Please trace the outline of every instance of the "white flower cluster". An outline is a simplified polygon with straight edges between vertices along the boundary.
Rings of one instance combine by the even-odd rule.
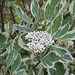
[[[25,37],[25,39],[26,39],[30,42],[26,45],[28,46],[30,50],[32,50],[37,53],[41,53],[39,52],[44,51],[44,49],[48,46],[53,44],[54,42],[54,40],[52,40],[51,34],[47,33],[49,32],[43,31],[39,31],[35,32],[36,31],[28,33]]]

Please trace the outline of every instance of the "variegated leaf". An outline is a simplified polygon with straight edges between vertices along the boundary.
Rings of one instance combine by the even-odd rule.
[[[8,69],[11,64],[13,60],[13,58],[15,53],[13,49],[9,54],[6,60],[6,68]]]
[[[58,38],[57,40],[62,40],[60,41],[65,40],[75,40],[75,30],[71,30],[73,31],[70,31]]]
[[[24,61],[22,62],[21,63],[21,64],[19,68],[16,70],[19,71],[23,69],[26,69],[27,67],[28,66],[24,63],[26,61]],[[21,58],[21,60],[22,60],[22,59]]]
[[[52,46],[54,45],[50,46],[52,52],[53,51],[57,52],[60,56],[61,57],[60,61],[64,63],[68,63],[72,61],[73,59],[71,55],[68,50],[65,49],[65,48],[54,46]]]
[[[39,70],[38,75],[44,75],[44,72],[42,67],[40,67]]]
[[[54,35],[54,39],[58,38],[63,35],[67,32],[68,32],[69,28],[69,24],[67,24],[65,25],[59,29],[57,33]]]
[[[15,51],[16,54],[21,48],[18,43],[18,37],[20,36],[18,36],[14,39],[13,44],[13,48]]]
[[[14,5],[15,10],[18,15],[20,18],[28,23],[33,24],[33,23],[29,17],[25,14],[19,6]]]
[[[61,13],[53,22],[53,24],[51,28],[51,33],[53,34],[58,31],[59,27],[62,25],[63,18]]]
[[[21,55],[19,54],[16,59],[12,64],[11,67],[11,71],[12,73],[18,69],[21,63]]]
[[[62,5],[60,1],[60,0],[59,1],[55,7],[52,19],[53,19],[57,16],[55,15],[59,15],[59,12],[62,7]]]
[[[75,16],[75,0],[73,0],[70,5],[69,8],[69,12],[70,10],[71,16],[72,14],[74,18]]]
[[[24,49],[30,51],[27,45],[26,45],[28,42],[28,40],[25,40],[25,35],[27,34],[21,34],[19,37],[18,42],[19,46]]]
[[[35,73],[33,69],[31,68],[30,67],[30,72],[27,74],[31,75],[35,75]]]
[[[21,25],[14,24],[14,27],[18,30],[22,32],[32,32],[35,31],[31,28]]]
[[[36,18],[37,22],[40,18],[41,13],[40,12],[40,8],[38,3],[37,0],[33,0],[31,4],[31,11],[32,15]]]
[[[46,20],[50,20],[53,16],[54,11],[55,7],[59,1],[60,0],[48,0],[45,7],[44,15]]]
[[[18,75],[23,75],[24,73],[24,69],[20,70],[15,74]]]
[[[67,70],[69,68],[65,67],[65,65],[64,64],[60,62],[56,62],[53,68],[49,68],[48,71],[48,75],[68,75],[69,74]]]
[[[44,56],[41,60],[44,67],[48,68],[52,67],[55,63],[56,61],[60,60],[61,57],[60,56],[57,52],[52,52],[48,53],[45,57]]]

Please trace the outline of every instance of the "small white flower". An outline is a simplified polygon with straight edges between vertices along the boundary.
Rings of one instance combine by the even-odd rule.
[[[64,45],[69,47],[70,46],[74,47],[72,46],[74,46],[74,42],[70,40],[68,41],[57,41],[57,44],[60,45]]]
[[[72,41],[67,41],[69,46],[73,46],[74,44],[74,42]]]
[[[71,75],[74,75],[72,72]]]
[[[54,42],[54,40],[52,40],[51,34],[50,34],[45,31],[39,31],[35,32],[36,31],[28,33],[25,37],[25,39],[26,39],[30,42],[26,45],[28,46],[30,50],[35,51],[33,52],[38,53],[39,52],[40,54],[40,52],[45,50],[46,47],[53,44]]]

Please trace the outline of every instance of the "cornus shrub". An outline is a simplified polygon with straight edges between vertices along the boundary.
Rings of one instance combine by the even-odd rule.
[[[75,47],[74,45],[75,41],[75,0],[69,1],[71,0],[48,0],[46,1],[32,0],[31,5],[31,9],[30,7],[31,14],[27,15],[26,15],[24,11],[20,6],[15,3],[13,6],[15,10],[15,14],[21,19],[17,21],[19,22],[12,25],[11,29],[9,23],[5,24],[5,32],[0,32],[0,64],[2,64],[0,72],[1,75],[74,75],[75,65],[74,53]],[[67,17],[67,14],[71,15]],[[41,4],[42,1],[42,6]],[[11,35],[11,39],[10,37]]]

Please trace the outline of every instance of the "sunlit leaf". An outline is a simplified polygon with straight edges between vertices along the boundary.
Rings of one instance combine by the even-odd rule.
[[[15,10],[18,15],[20,18],[28,23],[33,24],[33,23],[29,17],[25,14],[19,6],[14,5]]]

